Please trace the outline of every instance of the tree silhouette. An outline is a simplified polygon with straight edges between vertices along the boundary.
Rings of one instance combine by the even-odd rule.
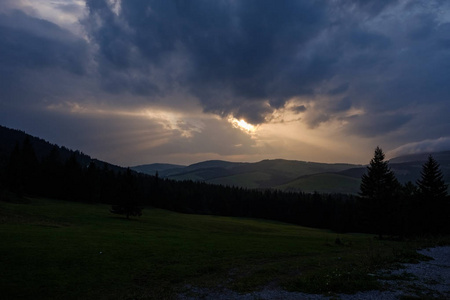
[[[43,195],[55,198],[64,196],[64,183],[63,179],[65,175],[63,173],[63,166],[62,161],[60,155],[59,147],[54,145],[51,150],[49,154],[42,160],[41,167],[41,193]]]
[[[119,199],[117,204],[111,206],[110,212],[116,214],[125,215],[128,220],[130,216],[142,216],[142,208],[138,205],[136,177],[132,174],[130,168],[127,169],[124,175],[120,176],[119,181],[119,185],[118,193]]]
[[[448,224],[448,210],[448,206],[446,202],[447,190],[448,185],[445,182],[439,164],[430,154],[427,161],[422,167],[421,178],[417,182],[418,188],[419,200],[418,213],[420,213],[422,222],[422,229],[427,233],[437,233],[444,230]]]
[[[392,231],[391,227],[393,223],[396,207],[394,198],[399,186],[398,182],[390,168],[387,161],[384,161],[385,155],[380,147],[377,146],[374,152],[374,156],[371,160],[369,165],[367,168],[367,173],[363,174],[360,187],[360,195],[362,198],[367,200],[367,218],[375,228],[374,228],[382,239],[382,234],[387,233]]]
[[[7,181],[7,185],[10,190],[22,197],[24,187],[23,186],[22,171],[21,152],[20,147],[18,142],[17,142],[10,156],[6,169],[6,175],[5,177]]]
[[[112,205],[110,211],[112,213],[121,215],[125,215],[128,220],[131,216],[141,216],[142,214],[142,208],[128,202],[124,202],[124,203],[117,205]]]
[[[38,185],[37,181],[39,173],[39,163],[28,135],[24,140],[21,148],[17,142],[10,158],[7,167],[6,173],[10,190],[21,196],[24,194],[31,194],[35,193]]]
[[[436,160],[430,155],[429,156],[427,162],[423,165],[421,173],[421,178],[417,182],[419,189],[419,194],[425,198],[430,199],[430,201],[442,199],[447,196],[447,186],[444,181],[442,171],[441,173],[440,167]]]

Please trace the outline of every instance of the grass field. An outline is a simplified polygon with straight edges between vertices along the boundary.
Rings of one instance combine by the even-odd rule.
[[[274,284],[290,290],[320,293],[349,292],[379,287],[375,279],[367,274],[378,268],[402,259],[414,259],[418,257],[413,250],[415,245],[390,241],[378,241],[370,235],[354,234],[337,235],[331,232],[269,221],[210,216],[188,215],[148,208],[139,219],[129,220],[110,214],[108,205],[91,205],[44,199],[30,199],[23,203],[0,202],[0,290],[2,299],[169,299],[186,290],[187,285],[212,288],[222,285],[239,292],[256,290],[267,284]],[[335,243],[337,237],[342,243]]]

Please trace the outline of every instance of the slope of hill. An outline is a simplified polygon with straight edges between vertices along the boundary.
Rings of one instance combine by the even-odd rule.
[[[389,160],[389,165],[396,176],[400,183],[404,184],[410,181],[410,182],[414,183],[420,178],[423,165],[430,154],[439,164],[445,181],[450,184],[450,151],[442,151],[444,152],[423,153],[407,155],[396,157]],[[353,168],[339,172],[338,174],[357,179],[360,179],[362,175],[366,172],[366,166],[355,168]]]
[[[423,152],[425,153],[412,154],[404,155],[390,159],[389,162],[392,164],[397,164],[414,162],[418,162],[422,163],[426,161],[429,155],[431,154],[435,160],[436,160],[441,164],[446,164],[450,163],[450,151],[443,151],[441,152]]]
[[[154,175],[157,171],[159,175],[164,174],[163,176],[166,177],[168,174],[175,173],[182,169],[186,167],[187,166],[182,165],[170,164],[158,163],[154,163],[156,164],[151,164],[141,165],[130,167],[130,169],[134,170],[134,171],[150,175]]]
[[[358,194],[360,183],[360,179],[347,176],[336,173],[322,173],[320,174],[306,175],[298,178],[286,184],[276,187],[279,189],[286,191],[300,191],[310,193],[316,192],[329,193]]]
[[[177,180],[187,180],[200,181],[208,183],[257,189],[272,188],[288,191],[319,192],[328,193],[343,193],[356,194],[359,190],[361,176],[366,172],[366,166],[347,164],[332,164],[278,159],[273,160],[265,160],[254,163],[230,162],[217,160],[200,162],[186,167],[156,164],[149,165],[144,173],[153,175],[157,169],[161,177]],[[390,166],[401,183],[415,182],[419,179],[422,166],[430,153],[400,156],[390,160]],[[446,182],[450,182],[450,151],[431,153],[440,165]],[[141,171],[142,166],[135,166],[134,170]]]
[[[75,155],[76,159],[81,166],[86,166],[93,162],[100,167],[106,167],[110,170],[117,171],[124,171],[125,168],[92,158],[89,156],[77,150],[75,151],[69,149],[63,146],[61,147],[39,138],[30,135],[22,131],[8,128],[0,125],[0,169],[6,166],[12,152],[17,144],[21,146],[26,138],[28,138],[33,147],[33,148],[38,159],[41,160],[50,154],[53,148],[57,146],[60,162],[65,162],[70,156]]]
[[[410,181],[415,182],[420,178],[420,174],[423,165],[426,161],[429,155],[432,155],[435,160],[439,163],[441,170],[444,176],[444,180],[448,183],[450,183],[450,151],[444,151],[442,152],[428,153],[424,153],[411,155],[401,156],[390,160],[390,164],[392,169],[395,173],[399,181],[403,183]]]
[[[442,152],[431,152],[414,154],[404,155],[390,159],[389,161],[389,165],[399,181],[399,182],[404,183],[410,181],[414,183],[420,178],[423,164],[427,161],[429,155],[432,155],[435,160],[439,163],[442,172],[444,176],[444,180],[448,183],[450,183],[450,151],[444,151]],[[366,167],[359,167],[346,170],[339,172],[339,174],[355,178],[360,178],[366,171]]]
[[[358,165],[346,164],[330,164],[278,159],[273,160],[265,160],[254,163],[231,162],[216,160],[201,162],[184,167],[178,166],[172,168],[157,164],[133,167],[132,169],[136,171],[142,171],[144,168],[146,174],[153,174],[157,169],[160,177],[178,180],[187,180],[202,181],[208,183],[242,187],[247,188],[284,188],[284,185],[302,176],[332,172],[337,172],[346,170],[350,168],[358,167]],[[353,181],[352,177],[348,180]]]
[[[187,166],[171,164],[153,164],[137,166],[130,168],[134,171],[153,175],[158,171],[159,177],[177,180],[190,180],[223,185],[260,189],[269,188],[275,188],[288,191],[299,190],[306,192],[347,193],[356,193],[359,188],[360,177],[366,172],[366,167],[361,165],[343,164],[333,164],[290,160],[277,159],[273,160],[265,160],[254,163],[232,162],[217,160],[201,162]],[[124,168],[94,159],[85,154],[52,144],[42,139],[29,135],[24,132],[0,126],[0,169],[5,166],[16,144],[21,145],[28,136],[39,160],[47,156],[54,147],[58,147],[61,161],[67,160],[71,155],[75,155],[80,164],[85,166],[94,161],[98,166],[107,168],[116,171],[124,171]],[[440,164],[446,183],[450,183],[450,151],[443,152],[428,153],[400,156],[390,160],[390,166],[401,183],[415,182],[419,179],[422,166],[430,153]]]

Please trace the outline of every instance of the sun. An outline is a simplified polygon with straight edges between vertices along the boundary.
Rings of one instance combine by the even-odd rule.
[[[256,126],[246,122],[245,120],[241,119],[239,120],[231,116],[228,118],[228,122],[230,122],[234,128],[237,128],[249,134],[253,134],[256,130]]]

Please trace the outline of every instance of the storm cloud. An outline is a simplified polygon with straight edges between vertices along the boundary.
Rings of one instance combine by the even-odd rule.
[[[127,71],[130,77],[107,78],[114,87],[119,86],[140,93],[163,93],[168,89],[179,88],[197,97],[205,110],[224,116],[232,114],[257,124],[265,121],[265,115],[280,107],[293,97],[324,95],[329,98],[331,108],[349,109],[352,105],[377,110],[395,109],[414,102],[443,100],[449,93],[450,85],[444,83],[449,77],[450,68],[442,67],[449,62],[449,26],[439,2],[395,1],[141,1],[123,1],[114,6],[105,0],[89,0],[87,4],[89,14],[85,22],[87,30],[99,47],[99,61],[105,74]],[[347,97],[335,97],[339,92]]]
[[[88,31],[99,46],[99,60],[107,72],[128,70],[133,74],[133,78],[119,77],[114,85],[124,85],[142,92],[141,83],[134,78],[152,78],[154,73],[160,75],[156,80],[150,80],[145,84],[156,87],[147,93],[158,91],[164,93],[158,86],[169,88],[179,88],[194,95],[200,100],[205,111],[212,112],[225,116],[231,113],[244,118],[253,123],[261,123],[268,112],[267,103],[272,107],[280,107],[292,96],[311,92],[316,80],[328,77],[330,59],[326,57],[302,57],[302,50],[320,31],[325,19],[324,11],[319,3],[291,1],[274,2],[268,1],[123,1],[119,7],[110,6],[106,0],[87,1],[89,15],[85,22]]]
[[[298,129],[312,135],[329,130],[342,141],[362,141],[386,145],[392,149],[429,139],[448,138],[450,125],[445,119],[450,111],[450,5],[448,1],[403,0],[393,1],[360,0],[316,1],[224,0],[218,1],[150,0],[121,1],[117,0],[38,2],[31,4],[26,1],[6,1],[0,4],[0,86],[1,92],[0,105],[6,125],[20,126],[21,120],[36,112],[29,108],[82,107],[108,107],[108,111],[130,111],[156,106],[166,111],[189,112],[192,117],[172,120],[173,127],[153,127],[152,132],[171,129],[166,143],[151,148],[154,155],[160,150],[168,154],[182,137],[184,153],[200,153],[194,145],[203,144],[208,153],[231,155],[263,153],[262,144],[274,143],[274,137],[263,136],[271,124],[298,123]],[[261,133],[248,136],[225,130],[230,118],[241,120],[258,127]],[[204,137],[213,135],[212,127],[227,138],[227,154],[221,153],[215,140]],[[7,110],[16,112],[19,117],[14,121]],[[61,13],[65,18],[57,18],[52,11]],[[69,118],[72,126],[77,126],[77,120]],[[197,126],[199,121],[212,126]]]

